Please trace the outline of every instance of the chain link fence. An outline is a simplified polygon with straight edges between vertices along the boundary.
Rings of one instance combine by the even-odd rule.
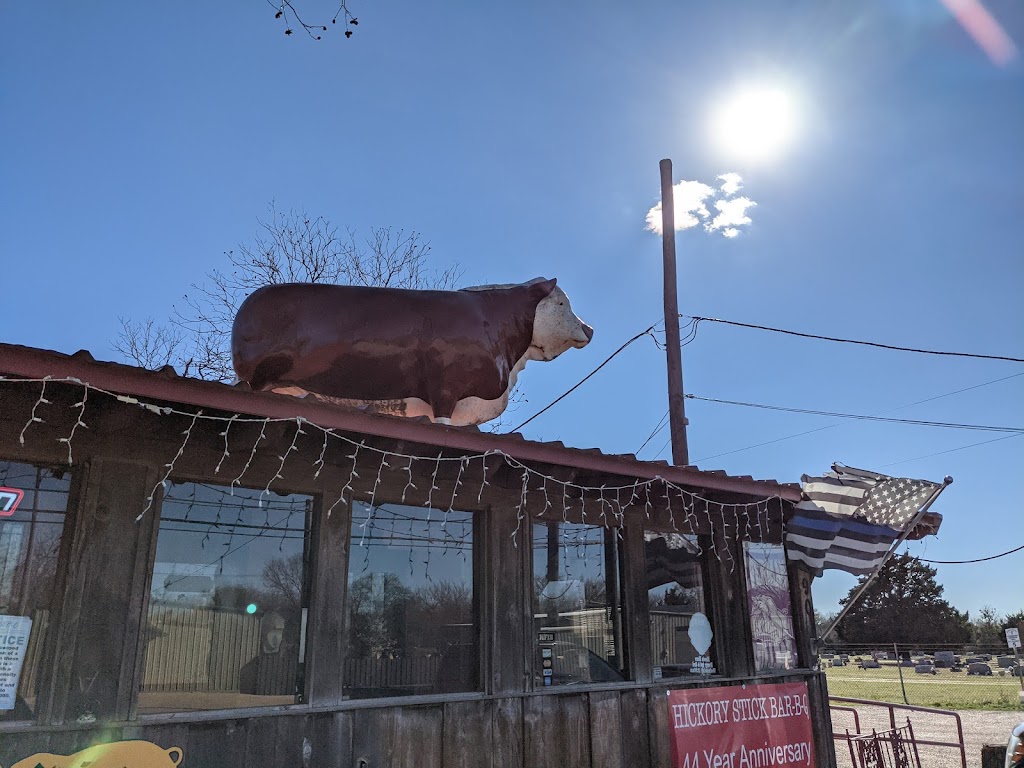
[[[818,658],[827,678],[829,695],[947,709],[1017,710],[1023,708],[1018,694],[1024,691],[1024,657],[1017,657],[1004,646],[905,645],[866,646],[833,644],[822,647]]]

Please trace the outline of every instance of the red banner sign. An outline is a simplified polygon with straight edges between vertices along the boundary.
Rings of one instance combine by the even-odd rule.
[[[815,765],[811,720],[806,683],[788,683],[679,690],[668,691],[669,720],[674,768],[785,768],[789,766],[810,768]]]
[[[13,515],[21,501],[24,495],[23,491],[19,489],[0,486],[0,517]]]

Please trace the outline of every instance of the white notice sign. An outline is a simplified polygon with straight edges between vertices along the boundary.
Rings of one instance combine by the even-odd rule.
[[[28,646],[32,621],[30,617],[10,616],[0,616],[0,711],[15,709],[17,689],[23,662]]]
[[[1008,645],[1011,649],[1022,648],[1019,630],[1016,628],[1007,628],[1005,632]]]

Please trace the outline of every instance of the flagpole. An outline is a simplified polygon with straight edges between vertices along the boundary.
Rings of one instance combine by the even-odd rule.
[[[824,642],[828,635],[833,632],[840,622],[861,597],[885,564],[896,551],[901,544],[906,540],[937,498],[953,481],[952,476],[946,476],[942,483],[924,503],[911,521],[903,530],[879,564],[857,591],[847,602],[839,614],[835,617],[827,628],[818,638],[818,642]]]

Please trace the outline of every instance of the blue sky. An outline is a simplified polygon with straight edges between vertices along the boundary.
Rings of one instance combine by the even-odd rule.
[[[730,240],[695,229],[679,233],[681,312],[917,347],[1024,356],[1024,140],[1024,65],[996,66],[937,1],[863,2],[448,3],[350,0],[360,23],[352,39],[287,37],[266,3],[68,4],[7,3],[0,14],[0,252],[4,269],[3,341],[112,358],[119,317],[162,319],[206,271],[224,264],[222,253],[252,239],[272,200],[365,232],[375,225],[416,230],[431,242],[436,266],[461,263],[467,285],[555,275],[596,335],[590,346],[524,372],[522,418],[560,394],[661,313],[661,240],[643,229],[645,212],[658,199],[658,160],[672,157],[677,177],[712,182],[719,173],[739,172],[756,206],[742,235]],[[910,549],[926,558],[950,560],[987,556],[1024,543],[1018,482],[1024,469],[1024,436],[955,451],[1001,435],[855,422],[750,450],[718,455],[829,424],[831,419],[688,402],[690,455],[701,467],[793,482],[834,462],[929,479],[956,478],[936,508],[946,516],[940,536]],[[686,390],[702,396],[855,413],[874,413],[1023,372],[1022,364],[931,357],[830,344],[705,324],[683,354]],[[645,339],[524,431],[530,437],[619,452],[635,452],[667,409],[663,355]],[[800,140],[773,163],[749,164],[721,154],[707,135],[708,112],[724,93],[753,80],[785,82],[801,94]],[[1024,426],[1024,375],[890,414],[904,418]],[[961,609],[1019,610],[1022,553],[985,564],[938,566],[948,598]],[[1024,7],[1009,0],[991,0],[987,6],[1019,46],[1024,40]],[[815,583],[817,606],[827,612],[855,580],[833,573]],[[310,18],[329,18],[330,3],[299,3]],[[651,459],[667,437],[663,432],[641,454]]]

